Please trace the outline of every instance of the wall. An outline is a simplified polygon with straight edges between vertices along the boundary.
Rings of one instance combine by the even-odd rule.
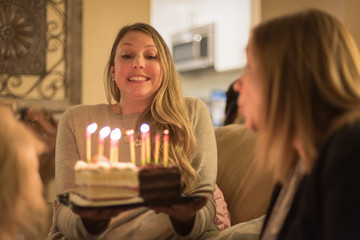
[[[345,0],[344,3],[344,9],[345,13],[344,18],[344,22],[347,27],[353,36],[359,48],[360,48],[360,32],[359,23],[360,1],[356,0]]]
[[[105,0],[101,1],[95,0],[83,0],[83,40],[82,75],[82,104],[88,104],[107,103],[103,81],[105,69],[114,39],[117,33],[122,26],[133,23],[138,22],[150,23],[150,0]]]
[[[337,17],[339,20],[343,22],[353,36],[359,47],[360,45],[360,30],[358,26],[359,22],[360,1],[356,0],[303,0],[299,1],[279,0],[262,0],[261,4],[262,6],[261,17],[262,21],[281,15],[308,8],[312,7],[321,9],[330,13]]]
[[[334,15],[342,21],[344,20],[344,0],[315,0],[317,1],[311,0],[292,1],[284,0],[262,0],[262,21],[265,21],[271,18],[281,15],[290,13],[311,7],[318,8],[328,12]]]

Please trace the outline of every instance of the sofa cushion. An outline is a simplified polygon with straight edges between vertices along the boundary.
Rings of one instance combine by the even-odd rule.
[[[269,171],[257,167],[255,159],[255,154],[256,134],[247,129],[245,125],[241,124],[231,124],[214,129],[216,137],[218,152],[218,165],[217,184],[223,193],[230,212],[232,225],[260,217],[266,213],[273,188],[274,182]]]
[[[231,222],[230,213],[228,209],[227,204],[225,200],[222,192],[217,185],[215,185],[214,198],[216,206],[216,215],[213,222],[219,229],[219,230],[223,230],[231,226]]]
[[[265,215],[247,222],[241,223],[231,226],[231,227],[221,231],[211,231],[211,230],[204,233],[199,239],[200,240],[258,240],[265,219]]]

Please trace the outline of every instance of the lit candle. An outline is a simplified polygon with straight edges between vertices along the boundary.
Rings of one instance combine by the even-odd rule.
[[[156,165],[157,165],[159,161],[159,157],[160,141],[160,134],[157,133],[155,136],[155,144],[154,159]]]
[[[130,146],[130,154],[131,162],[135,164],[135,147],[134,134],[134,130],[132,129],[127,131],[126,130],[126,134],[129,136]]]
[[[101,160],[103,155],[104,149],[104,144],[105,138],[109,135],[111,130],[110,127],[106,126],[102,128],[99,133],[98,144],[98,160]]]
[[[110,146],[110,162],[118,162],[118,148],[119,140],[121,137],[121,132],[119,128],[115,128],[115,129],[111,131],[110,137],[111,141]]]
[[[87,162],[91,162],[91,137],[93,133],[97,130],[97,124],[95,123],[89,124],[86,130],[86,158]]]
[[[147,149],[146,139],[149,131],[149,125],[145,123],[140,126],[141,136],[141,163],[143,167],[145,165],[145,161]]]
[[[164,130],[163,143],[163,152],[164,156],[163,154],[164,167],[167,167],[168,163],[168,157],[169,141],[169,135],[168,137],[169,130],[165,129],[167,130]]]

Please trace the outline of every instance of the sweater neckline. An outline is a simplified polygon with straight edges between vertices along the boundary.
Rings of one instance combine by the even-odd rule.
[[[120,118],[125,120],[137,119],[141,114],[142,113],[137,113],[127,114],[117,113],[112,109],[112,105],[109,105],[108,103],[107,108],[109,113],[111,117],[117,118],[122,117]]]

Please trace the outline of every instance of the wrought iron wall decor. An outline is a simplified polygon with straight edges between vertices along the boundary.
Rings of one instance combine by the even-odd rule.
[[[46,12],[46,4],[45,0],[41,0],[29,6],[23,2],[5,2],[0,4],[0,70],[2,73],[15,74],[45,74],[46,51],[45,47]]]
[[[5,98],[25,101],[59,111],[73,104],[81,103],[81,22],[82,0],[0,0],[0,97]]]

